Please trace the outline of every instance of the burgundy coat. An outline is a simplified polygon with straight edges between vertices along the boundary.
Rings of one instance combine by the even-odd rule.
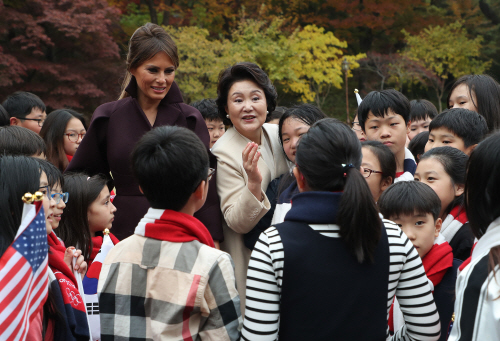
[[[90,175],[101,173],[108,176],[111,171],[116,189],[116,196],[113,203],[117,208],[113,225],[113,234],[121,240],[133,234],[138,223],[148,210],[149,204],[139,189],[138,184],[132,173],[130,160],[132,151],[135,145],[143,135],[156,127],[167,125],[185,127],[193,131],[209,149],[209,134],[205,123],[198,110],[184,103],[179,89],[175,81],[159,105],[156,119],[153,128],[137,100],[137,83],[134,76],[125,91],[131,96],[117,101],[103,104],[95,110],[88,130],[77,151],[65,172],[84,172]],[[222,226],[222,218],[219,201],[216,190],[216,172],[210,182],[206,203],[195,215],[208,229],[215,240],[223,241]],[[216,160],[209,150],[211,168],[216,168]]]

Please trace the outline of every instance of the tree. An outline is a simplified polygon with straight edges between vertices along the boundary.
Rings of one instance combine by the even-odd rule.
[[[296,57],[291,60],[291,68],[295,73],[297,80],[290,80],[286,82],[289,86],[290,90],[301,94],[302,101],[307,102],[314,101],[319,108],[322,107],[332,87],[340,89],[343,83],[343,77],[341,65],[344,57],[350,64],[349,76],[352,75],[350,70],[360,67],[357,61],[365,57],[365,54],[360,54],[356,56],[344,56],[343,49],[347,48],[347,43],[340,40],[334,36],[332,32],[325,32],[324,28],[319,28],[313,25],[308,25],[302,30],[295,32],[291,37],[292,49]]]
[[[119,62],[118,46],[113,39],[110,28],[117,19],[117,11],[109,7],[105,0],[85,0],[63,1],[27,0],[22,1],[10,0],[0,4],[2,20],[0,24],[0,97],[4,97],[17,90],[30,91],[40,96],[47,106],[53,109],[64,107],[70,107],[93,110],[96,104],[116,98],[118,94]]]
[[[430,26],[417,35],[412,35],[404,30],[402,31],[405,36],[407,44],[403,54],[409,58],[419,63],[426,69],[431,70],[433,74],[438,79],[429,80],[428,85],[434,89],[438,100],[439,110],[442,111],[442,98],[445,90],[446,80],[451,76],[456,78],[468,74],[482,74],[491,65],[491,61],[485,61],[481,59],[481,51],[483,38],[479,36],[473,39],[468,38],[467,32],[462,26],[462,22],[457,22],[444,26]]]

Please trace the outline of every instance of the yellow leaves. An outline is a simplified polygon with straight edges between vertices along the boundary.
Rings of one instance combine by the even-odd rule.
[[[177,44],[181,63],[175,75],[187,102],[216,96],[216,89],[219,72],[234,63],[244,61],[255,62],[265,70],[273,82],[282,84],[285,90],[299,94],[304,102],[315,102],[320,106],[331,87],[341,88],[343,82],[342,61],[345,57],[350,64],[350,71],[360,66],[357,61],[365,57],[365,53],[354,56],[344,56],[344,51],[347,47],[347,43],[338,39],[333,33],[312,25],[297,30],[287,35],[282,28],[286,23],[283,19],[278,18],[269,22],[250,19],[241,21],[230,39],[209,39],[209,31],[195,26],[187,27],[165,27]]]

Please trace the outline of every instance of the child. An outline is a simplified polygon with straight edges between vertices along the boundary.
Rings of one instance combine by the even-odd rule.
[[[454,290],[458,268],[462,262],[453,258],[452,249],[448,243],[440,234],[442,221],[439,216],[441,204],[440,199],[430,187],[422,183],[416,182],[400,182],[389,187],[381,196],[378,204],[381,214],[386,218],[396,223],[407,236],[416,249],[422,261],[427,277],[432,284],[434,298],[441,322],[441,334],[440,341],[445,341],[448,335],[447,330],[453,314],[454,298]],[[400,314],[399,304],[394,304],[393,314],[394,318],[389,324],[393,323],[393,329],[399,329],[400,317],[396,315]]]
[[[281,118],[287,109],[286,107],[276,107],[275,110],[268,114],[266,119],[266,123],[275,124],[279,124],[279,122]]]
[[[429,124],[438,114],[437,108],[429,101],[424,99],[414,100],[410,101],[411,110],[410,113],[410,131],[408,137],[410,141],[417,135],[422,132],[429,130]]]
[[[465,75],[456,80],[451,89],[447,100],[448,108],[462,108],[477,112],[486,119],[489,132],[493,131],[500,128],[500,84],[489,75]]]
[[[214,99],[204,99],[203,100],[190,104],[200,111],[204,119],[208,129],[210,137],[210,149],[225,132],[225,127],[218,113],[218,109]]]
[[[2,104],[10,117],[10,125],[17,125],[31,130],[38,134],[42,127],[46,118],[46,107],[42,100],[34,94],[27,92],[15,92],[15,93],[7,97]]]
[[[394,223],[381,220],[367,184],[360,171],[361,159],[361,146],[354,132],[346,125],[334,119],[326,118],[315,123],[301,139],[297,149],[294,173],[300,193],[294,196],[292,208],[285,217],[285,222],[269,228],[262,233],[252,253],[247,275],[247,300],[242,339],[247,340],[325,340],[385,340],[390,338],[387,323],[388,306],[395,294],[400,297],[407,324],[413,327],[397,330],[394,340],[405,339],[437,340],[440,329],[439,317],[418,254],[406,237]],[[418,313],[411,307],[418,306]]]
[[[426,152],[433,148],[443,146],[448,146],[456,148],[468,155],[469,155],[488,132],[488,128],[485,119],[477,113],[463,108],[452,108],[444,111],[440,114],[432,121],[429,127],[429,139],[425,147]]]
[[[103,263],[98,285],[102,338],[149,339],[167,336],[172,339],[238,340],[241,323],[239,300],[231,258],[228,254],[214,248],[212,237],[204,225],[192,215],[204,205],[208,189],[208,182],[214,172],[209,169],[209,158],[206,148],[197,136],[188,129],[174,126],[162,126],[154,129],[143,136],[132,153],[132,167],[141,189],[151,206],[149,210],[136,228],[135,234],[119,243],[111,250]]]
[[[383,144],[377,141],[367,141],[362,143],[362,151],[363,157],[361,165],[361,171],[366,180],[375,201],[377,202],[381,194],[394,182],[396,171],[396,162],[394,156],[389,148]]]
[[[366,141],[365,133],[364,132],[359,123],[358,117],[357,113],[353,121],[352,122],[352,128],[353,130],[356,134],[359,141],[362,142]]]
[[[63,172],[75,154],[82,140],[86,133],[87,127],[83,115],[71,109],[62,109],[53,111],[49,114],[40,132],[40,136],[44,139],[47,147],[47,151],[46,155],[48,160]]]
[[[466,169],[468,158],[466,155],[457,149],[450,147],[439,147],[433,149],[422,155],[415,174],[415,180],[420,181],[430,186],[436,193],[441,201],[441,209],[439,216],[443,221],[441,233],[452,248],[454,257],[461,260],[465,260],[470,254],[472,247],[474,238],[470,229],[465,211],[463,208],[463,196],[465,183]]]
[[[26,128],[15,126],[5,126],[0,128],[0,154],[32,156],[38,158],[45,159],[46,146],[42,138],[37,134]]]
[[[500,134],[497,133],[482,141],[471,155],[465,186],[465,208],[470,221],[470,226],[474,235],[478,240],[472,254],[470,263],[461,271],[457,279],[456,289],[455,320],[448,341],[482,340],[500,340],[499,316],[500,306],[499,294],[500,290],[500,272],[498,268],[500,261],[500,180],[496,175],[500,173]]]
[[[389,147],[393,153],[396,159],[396,178],[393,182],[413,180],[413,175],[416,168],[416,164],[413,156],[409,150],[405,148],[408,133],[410,124],[409,120],[411,107],[407,98],[399,92],[392,89],[380,91],[372,91],[363,99],[358,108],[358,113],[359,123],[366,136],[367,140],[376,140],[381,142]]]
[[[421,155],[424,153],[425,147],[428,141],[429,137],[429,131],[423,131],[414,137],[410,142],[408,146],[408,148],[413,155],[418,165]]]

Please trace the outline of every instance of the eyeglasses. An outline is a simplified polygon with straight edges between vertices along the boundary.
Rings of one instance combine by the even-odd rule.
[[[64,203],[68,203],[69,193],[67,192],[64,193],[53,193],[51,194],[51,198],[55,200],[56,204],[59,204],[62,199]]]
[[[81,140],[82,139],[85,137],[86,133],[76,134],[78,133],[66,133],[68,134],[63,134],[66,135],[68,137],[69,141],[73,142],[77,142],[81,136]]]
[[[46,193],[43,194],[46,195],[49,199],[51,195],[51,187],[50,189],[49,185],[45,185],[47,186],[41,186],[40,185],[39,190],[45,189],[44,188],[46,189]]]
[[[36,119],[28,118],[16,117],[15,115],[15,118],[17,118],[21,120],[28,120],[37,121],[39,127],[42,127],[44,123],[45,119]]]
[[[352,130],[357,131],[362,131],[361,127],[359,123],[360,122],[352,122]],[[356,129],[355,127],[356,124]]]
[[[378,173],[382,174],[384,172],[380,171],[377,171],[370,169],[362,167],[362,174],[364,178],[369,178],[372,173]]]
[[[216,170],[213,168],[209,168],[208,177],[207,176],[207,181],[210,181],[212,177]]]

